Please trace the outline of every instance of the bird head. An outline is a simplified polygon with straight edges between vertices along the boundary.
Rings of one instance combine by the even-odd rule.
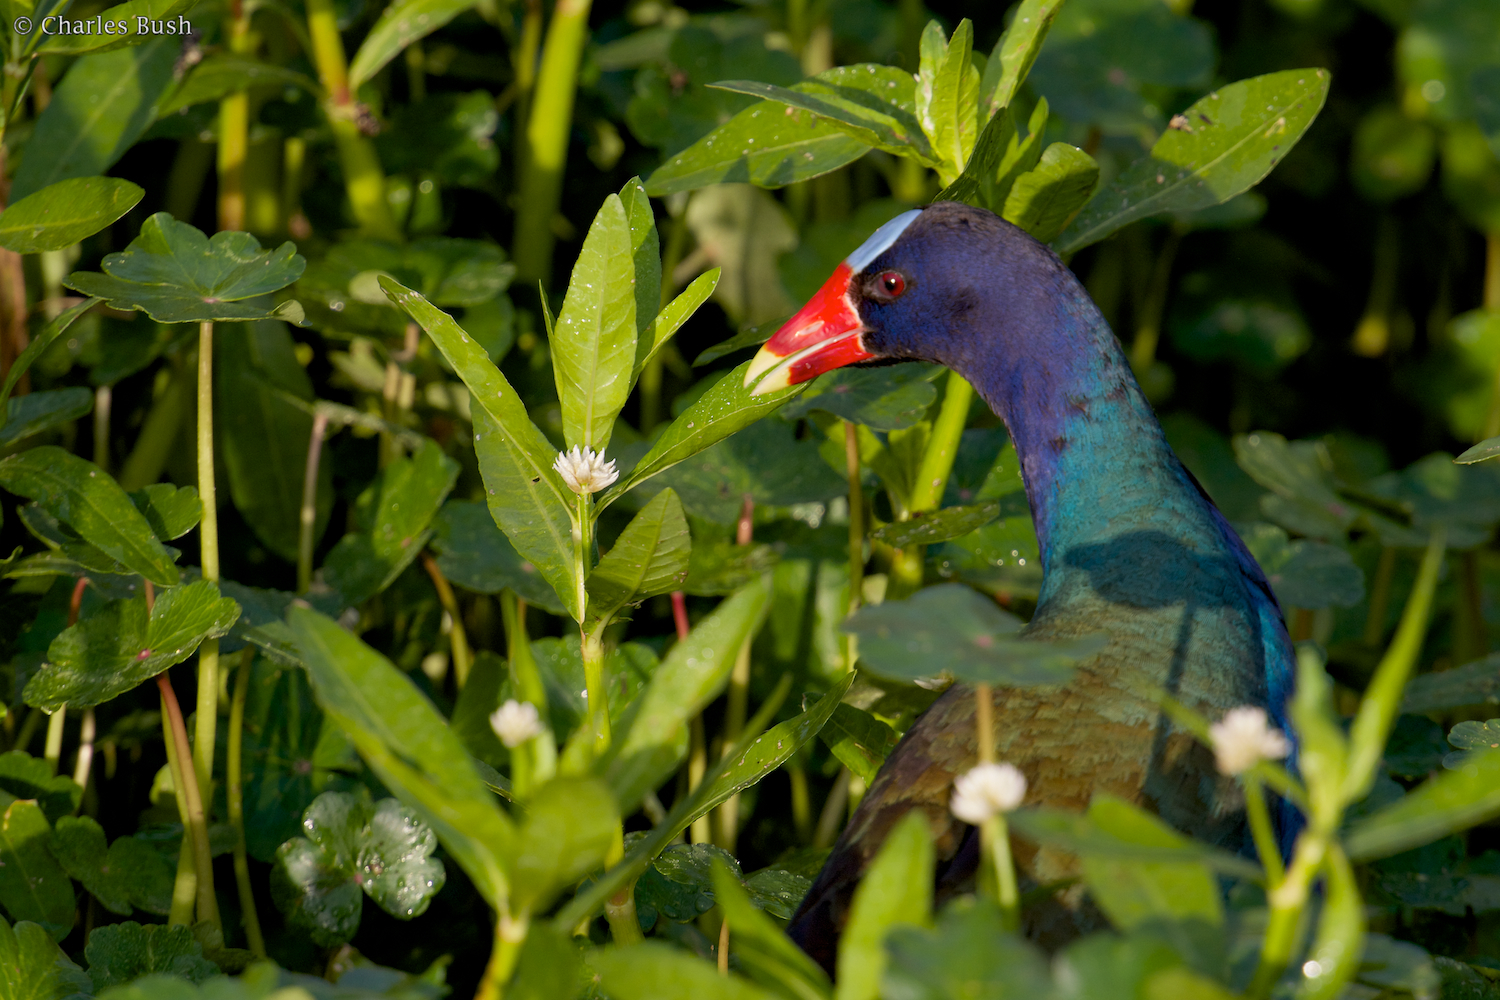
[[[756,396],[807,381],[837,367],[888,360],[929,360],[960,368],[968,350],[966,318],[984,303],[1006,297],[1002,289],[979,289],[976,284],[994,275],[995,250],[1008,257],[1006,245],[1017,239],[1035,245],[1027,235],[986,211],[950,201],[901,213],[875,231],[865,243],[844,260],[818,292],[765,343],[747,370],[745,382]]]

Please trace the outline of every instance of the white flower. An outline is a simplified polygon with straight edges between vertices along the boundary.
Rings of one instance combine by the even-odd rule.
[[[507,701],[489,717],[490,724],[497,735],[507,748],[514,748],[534,738],[544,732],[536,706],[530,703],[523,703],[512,699]]]
[[[617,481],[618,475],[614,461],[605,462],[602,456],[591,449],[574,446],[571,451],[560,452],[553,466],[568,486],[576,493],[597,493]]]
[[[999,813],[1008,812],[1019,806],[1026,794],[1027,782],[1020,770],[1009,764],[986,763],[978,765],[956,779],[950,809],[955,816],[966,823],[977,825]]]
[[[1210,735],[1218,769],[1224,775],[1240,775],[1262,760],[1274,760],[1286,757],[1291,749],[1290,743],[1282,732],[1269,726],[1266,712],[1259,707],[1243,706],[1229,710],[1221,721],[1210,726]]]

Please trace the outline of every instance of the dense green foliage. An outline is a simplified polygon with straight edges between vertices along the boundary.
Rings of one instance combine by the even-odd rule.
[[[1500,998],[1500,553],[1500,152],[1500,4],[1484,0],[1030,0],[1015,5],[823,0],[704,5],[476,0],[142,0],[50,6],[12,0],[4,16],[0,272],[0,999],[305,997],[914,998]],[[878,224],[936,198],[987,206],[1063,254],[1116,329],[1173,445],[1266,569],[1299,646],[1295,770],[1264,760],[1241,776],[1259,857],[1230,856],[1103,794],[1082,815],[1024,806],[982,822],[987,866],[974,894],[933,911],[931,835],[915,818],[896,828],[856,895],[834,983],[782,933],[845,818],[936,686],[1064,684],[1095,641],[1043,644],[1016,635],[1036,604],[1042,569],[1014,449],[967,383],[931,364],[845,370],[758,397],[744,383],[749,356]],[[1046,956],[1014,930],[1035,894],[1016,897],[1010,840],[1073,854],[1082,891],[1112,927]],[[1296,803],[1307,819],[1288,857],[1272,843],[1263,788]],[[1163,712],[1206,743],[1211,722],[1163,695]]]

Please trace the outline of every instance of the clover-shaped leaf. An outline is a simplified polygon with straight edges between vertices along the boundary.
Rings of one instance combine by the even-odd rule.
[[[153,973],[168,973],[196,983],[221,974],[219,968],[203,957],[202,947],[187,926],[142,925],[133,921],[100,926],[89,934],[84,953],[88,961],[88,972],[96,990],[124,984]]]
[[[842,628],[859,636],[860,661],[870,670],[893,679],[926,683],[946,677],[973,683],[1026,685],[1062,683],[1070,677],[1073,664],[1101,650],[1105,637],[1093,635],[1051,642],[1018,638],[1022,621],[962,584],[945,584],[921,590],[910,598],[861,609]]]
[[[1449,733],[1448,742],[1457,749],[1443,758],[1444,768],[1451,770],[1459,770],[1474,757],[1500,748],[1500,719],[1492,719],[1484,722],[1468,721],[1459,723]]]
[[[302,308],[292,300],[273,307],[260,298],[296,282],[307,264],[289,241],[273,251],[263,251],[258,241],[248,233],[231,231],[209,237],[194,227],[174,219],[167,213],[157,213],[146,220],[138,237],[124,251],[107,255],[102,262],[103,272],[74,272],[65,282],[69,287],[107,300],[111,307],[123,310],[141,310],[160,323],[255,320],[274,317],[300,323]]]
[[[446,875],[442,862],[431,856],[437,847],[437,837],[412,811],[391,797],[372,804],[368,798],[342,792],[324,792],[307,807],[301,823],[307,836],[290,839],[277,851],[272,880],[272,897],[292,925],[308,932],[314,943],[331,947],[348,941],[358,929],[364,893],[391,915],[407,920],[421,914],[444,884]]]

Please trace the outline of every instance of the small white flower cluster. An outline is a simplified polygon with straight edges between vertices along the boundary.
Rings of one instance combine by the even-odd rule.
[[[1229,710],[1221,721],[1210,726],[1210,735],[1218,770],[1225,775],[1236,776],[1249,770],[1262,760],[1278,760],[1287,756],[1291,749],[1290,742],[1281,731],[1270,726],[1266,712],[1259,707],[1243,706]]]
[[[615,482],[619,475],[613,460],[605,463],[602,453],[596,453],[591,449],[574,446],[570,451],[560,452],[553,467],[572,491],[579,494],[599,492]]]
[[[978,765],[956,779],[950,808],[955,817],[969,824],[978,825],[998,814],[1013,811],[1023,801],[1027,787],[1026,779],[1020,770],[1010,764],[987,763]]]
[[[536,706],[530,703],[523,703],[513,699],[507,701],[489,717],[490,724],[498,737],[506,747],[512,749],[540,735],[544,730]]]

